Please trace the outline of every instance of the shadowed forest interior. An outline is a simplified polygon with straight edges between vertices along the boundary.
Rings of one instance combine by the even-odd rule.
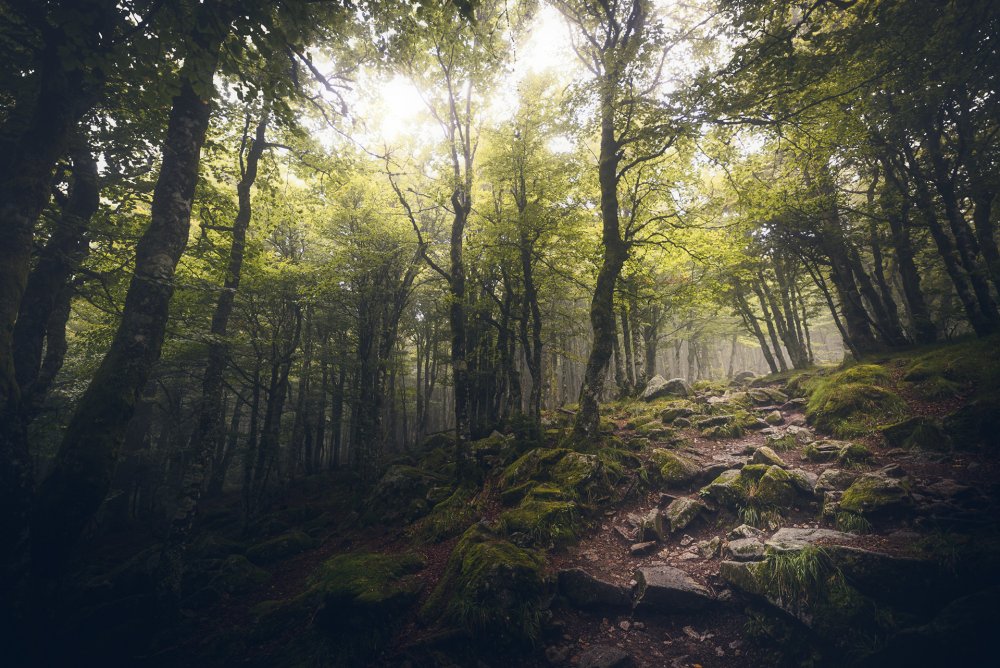
[[[983,0],[0,0],[0,664],[14,666],[572,666],[583,667],[916,666],[988,659],[1000,621],[1000,203],[1000,7]]]

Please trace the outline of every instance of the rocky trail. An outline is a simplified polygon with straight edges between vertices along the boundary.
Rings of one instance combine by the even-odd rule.
[[[118,581],[131,582],[147,569],[148,548],[113,573],[90,577],[84,594],[69,602],[92,627],[91,642],[104,647],[124,627],[132,632],[122,646],[145,665],[348,666],[614,666],[927,665],[984,655],[1000,619],[1000,472],[995,454],[1000,402],[978,382],[956,381],[953,395],[928,398],[926,384],[941,385],[923,357],[761,379],[745,374],[726,385],[654,378],[643,397],[607,406],[600,443],[577,442],[569,429],[570,411],[553,413],[540,441],[498,432],[469,446],[480,480],[455,486],[449,438],[440,435],[395,462],[370,490],[348,477],[307,479],[276,500],[273,511],[242,528],[233,522],[232,503],[206,510],[184,585],[186,617],[168,633],[154,629],[154,652],[146,652],[134,596],[114,598]],[[119,554],[130,547],[109,543],[102,549]]]

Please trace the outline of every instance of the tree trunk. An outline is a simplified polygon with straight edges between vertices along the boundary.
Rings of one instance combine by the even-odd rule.
[[[603,257],[590,307],[590,316],[593,338],[580,391],[579,408],[574,427],[577,434],[590,438],[596,437],[599,429],[599,398],[603,392],[606,373],[616,335],[614,312],[614,289],[628,255],[628,248],[621,236],[619,217],[619,204],[617,188],[619,179],[618,170],[621,155],[616,133],[613,101],[615,81],[602,81],[601,136],[598,172],[602,223]]]
[[[223,33],[209,31],[198,33],[198,52],[189,54],[181,71],[181,89],[173,101],[165,140],[161,170],[154,192],[149,226],[137,244],[135,268],[116,336],[88,388],[79,401],[65,434],[51,472],[40,488],[35,507],[33,527],[33,563],[40,574],[54,575],[107,493],[119,449],[138,394],[160,354],[173,288],[174,269],[187,243],[192,202],[197,181],[200,154],[211,112],[210,100],[194,89],[214,79]]]

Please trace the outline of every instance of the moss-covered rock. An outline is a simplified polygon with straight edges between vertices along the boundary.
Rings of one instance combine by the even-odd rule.
[[[779,508],[791,505],[795,501],[797,494],[797,487],[789,473],[779,466],[773,465],[766,470],[752,489],[750,499],[760,505]]]
[[[874,516],[890,514],[910,507],[913,501],[909,491],[903,481],[874,474],[863,474],[845,491],[840,502],[840,510],[864,516]]]
[[[250,547],[246,553],[247,558],[256,564],[267,564],[299,554],[315,546],[315,541],[307,534],[298,530],[288,532]]]
[[[933,450],[950,450],[952,446],[951,439],[944,430],[940,422],[934,419],[921,416],[917,416],[885,427],[880,430],[888,445],[908,449]]]
[[[476,524],[464,533],[449,558],[443,576],[420,612],[426,622],[453,625],[478,638],[486,645],[506,645],[532,642],[538,638],[543,605],[549,586],[543,575],[544,560],[538,553],[521,548],[497,536],[481,524]]]
[[[706,504],[700,499],[687,497],[684,497],[673,500],[662,513],[666,525],[671,533],[683,530],[698,518],[707,508]]]
[[[224,560],[220,567],[218,572],[212,580],[210,586],[227,594],[241,594],[251,590],[268,581],[270,574],[265,570],[256,566],[245,557],[241,555],[231,555]]]
[[[500,525],[505,535],[519,545],[534,545],[545,548],[563,546],[576,540],[583,527],[583,521],[576,502],[563,500],[540,498],[531,493],[518,507],[504,512],[499,517]],[[555,492],[554,488],[541,488]]]
[[[981,448],[996,449],[1000,448],[1000,393],[980,397],[967,403],[961,408],[943,419],[943,428],[957,449],[970,449]]]
[[[748,490],[739,469],[731,469],[722,472],[718,477],[700,490],[699,494],[726,506],[733,507],[746,500]]]
[[[670,487],[679,487],[689,484],[697,479],[701,474],[701,468],[694,460],[666,449],[656,449],[651,452],[649,475],[650,479]]]
[[[847,466],[869,461],[872,456],[870,451],[865,445],[845,441],[825,440],[819,440],[806,445],[803,450],[804,457],[810,461],[817,462],[827,462],[836,461],[842,465]]]
[[[358,553],[334,556],[324,563],[310,579],[306,590],[292,599],[268,601],[258,604],[253,610],[257,620],[252,635],[256,641],[264,641],[294,631],[290,641],[282,648],[282,661],[289,665],[309,665],[319,656],[324,656],[329,665],[348,666],[365,664],[371,661],[389,638],[402,616],[415,601],[423,586],[422,580],[414,575],[424,567],[423,557],[410,553],[397,555]]]
[[[750,459],[750,463],[755,464],[759,464],[776,465],[782,467],[786,466],[785,462],[777,455],[775,451],[766,445],[756,449]]]
[[[429,512],[431,506],[426,499],[429,491],[445,481],[445,477],[437,473],[406,465],[394,465],[389,468],[376,484],[367,498],[365,505],[366,511],[363,519],[370,523],[409,523]]]
[[[687,401],[680,402],[672,402],[665,408],[661,411],[660,416],[661,422],[665,424],[669,424],[680,418],[687,418],[697,413],[695,405]]]
[[[420,541],[439,542],[460,534],[473,522],[479,509],[473,501],[477,490],[471,485],[463,485],[452,491],[446,498],[435,505],[430,513],[413,524],[408,530],[408,534]]]
[[[842,438],[847,438],[868,433],[880,423],[891,422],[904,416],[907,411],[906,403],[891,389],[892,381],[890,374],[882,366],[871,364],[861,364],[816,381],[806,409],[807,418],[818,428]]]

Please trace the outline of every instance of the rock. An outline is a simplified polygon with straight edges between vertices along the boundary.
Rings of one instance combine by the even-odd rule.
[[[930,418],[919,416],[907,419],[895,424],[882,427],[880,430],[887,444],[891,447],[897,447],[906,449],[935,450],[950,450],[953,444],[950,437],[945,431],[940,421]]]
[[[780,529],[769,539],[765,541],[765,545],[776,552],[796,552],[808,547],[822,543],[850,543],[856,538],[850,534],[823,528],[807,528],[785,527]]]
[[[642,542],[665,540],[669,537],[670,531],[669,525],[662,510],[654,508],[645,517],[642,522],[639,536]]]
[[[878,651],[868,657],[862,665],[866,668],[883,668],[887,666],[949,665],[970,666],[988,665],[995,662],[997,633],[1000,629],[1000,587],[994,586],[988,589],[956,599],[943,608],[929,623],[903,631],[892,638]]]
[[[741,471],[737,469],[730,469],[723,472],[710,483],[701,489],[699,493],[704,497],[711,499],[724,505],[731,506],[743,500],[746,495],[746,491],[741,485]]]
[[[799,411],[804,409],[808,402],[807,398],[799,397],[797,398],[793,398],[780,405],[780,410],[785,411]]]
[[[771,404],[772,402],[771,396],[761,388],[752,388],[746,392],[754,405],[763,406]]]
[[[795,468],[787,471],[790,477],[792,483],[796,490],[805,496],[811,496],[815,495],[815,487],[817,480],[817,476],[813,473],[804,469]]]
[[[994,394],[970,401],[961,408],[943,419],[943,429],[953,441],[955,448],[965,450],[979,448],[995,449],[1000,447],[1000,394]]]
[[[709,540],[702,541],[695,546],[695,549],[699,556],[705,559],[711,559],[720,554],[722,543],[722,539],[717,536]]]
[[[859,477],[859,473],[834,468],[830,468],[821,473],[816,483],[815,488],[816,492],[823,492],[833,490],[846,490]]]
[[[755,464],[761,464],[776,465],[780,467],[786,467],[785,462],[777,455],[773,449],[765,445],[755,450],[750,460],[750,463]]]
[[[765,532],[755,527],[746,524],[742,524],[733,529],[726,535],[729,540],[744,539],[751,538],[758,539],[763,536]]]
[[[808,461],[819,462],[826,462],[833,461],[837,459],[842,449],[850,444],[844,441],[824,440],[812,442],[803,450],[803,454]]]
[[[629,668],[634,665],[632,656],[620,648],[602,645],[594,645],[578,656],[577,668]]]
[[[668,527],[671,533],[682,530],[692,523],[707,507],[705,503],[699,499],[685,497],[677,499],[670,504],[663,512]]]
[[[697,421],[695,424],[699,429],[707,429],[712,427],[729,426],[735,419],[733,415],[718,415],[716,416],[711,416]]]
[[[803,449],[803,454],[808,461],[819,462],[836,461],[843,465],[849,465],[864,462],[870,460],[872,455],[866,446],[845,441],[827,440],[811,442]]]
[[[432,507],[425,500],[430,489],[441,484],[444,480],[443,476],[411,466],[395,465],[388,468],[373,488],[365,503],[365,520],[370,523],[381,523],[388,525],[399,523],[408,523],[429,512]]]
[[[298,595],[259,603],[252,609],[257,623],[248,631],[253,641],[258,642],[284,635],[300,635],[317,632],[362,666],[371,662],[422,591],[425,582],[416,574],[425,566],[424,559],[415,553],[385,554],[357,552],[332,556],[313,571],[308,588]]]
[[[727,542],[727,550],[732,557],[738,561],[751,561],[764,558],[765,552],[765,545],[754,538],[742,538]]]
[[[246,558],[240,555],[231,555],[225,559],[217,575],[212,579],[210,586],[228,594],[239,594],[244,593],[264,583],[270,578],[270,574],[265,570],[255,566]]]
[[[307,534],[301,531],[291,531],[255,545],[248,549],[246,555],[248,559],[256,564],[267,564],[299,554],[315,546],[315,541]]]
[[[757,376],[753,371],[741,371],[733,376],[733,381],[737,383],[744,383],[753,379]]]
[[[880,476],[892,478],[902,478],[906,476],[905,470],[898,463],[894,462],[881,468],[877,473]]]
[[[634,574],[637,582],[636,603],[636,610],[650,610],[667,613],[704,609],[714,601],[709,590],[694,580],[682,570],[668,566],[657,566],[637,569]]]
[[[778,507],[787,506],[793,503],[797,495],[797,487],[790,474],[779,466],[771,465],[758,482],[752,493],[752,498],[759,503],[769,506]]]
[[[680,417],[673,420],[673,426],[680,429],[690,427],[692,423],[690,419],[685,417]]]
[[[633,556],[642,556],[650,553],[655,550],[658,544],[657,541],[648,541],[639,543],[631,545],[629,552]]]
[[[468,632],[478,634],[488,632],[499,643],[517,643],[537,637],[550,586],[543,572],[544,558],[538,552],[521,548],[499,537],[484,524],[475,524],[464,533],[451,553],[441,578],[420,612],[421,619],[429,625],[445,619]]]
[[[663,410],[660,415],[661,420],[664,424],[668,424],[674,422],[679,418],[687,418],[696,413],[694,409],[686,405],[678,405],[676,406],[670,406]]]
[[[769,425],[780,425],[784,423],[784,419],[780,410],[774,410],[764,415],[763,420]]]
[[[545,656],[547,661],[551,664],[555,665],[563,663],[569,658],[570,650],[570,646],[550,646],[545,649]]]
[[[694,481],[702,475],[701,467],[696,462],[689,458],[663,448],[652,450],[650,461],[654,468],[650,471],[653,478],[661,480],[664,484],[670,487],[676,487],[685,485]]]
[[[648,381],[647,385],[642,394],[642,399],[646,401],[651,401],[666,396],[671,395],[683,397],[688,397],[693,393],[690,384],[685,380],[681,378],[676,378],[667,380],[658,374]]]
[[[679,545],[686,547],[692,544],[694,540],[690,535],[685,534],[679,541]]]
[[[900,480],[873,474],[863,474],[845,491],[840,502],[841,510],[867,516],[890,514],[911,507],[913,502],[909,492]]]
[[[579,608],[630,607],[632,602],[629,592],[623,587],[600,579],[579,568],[561,570],[557,575],[558,591],[573,605]]]

